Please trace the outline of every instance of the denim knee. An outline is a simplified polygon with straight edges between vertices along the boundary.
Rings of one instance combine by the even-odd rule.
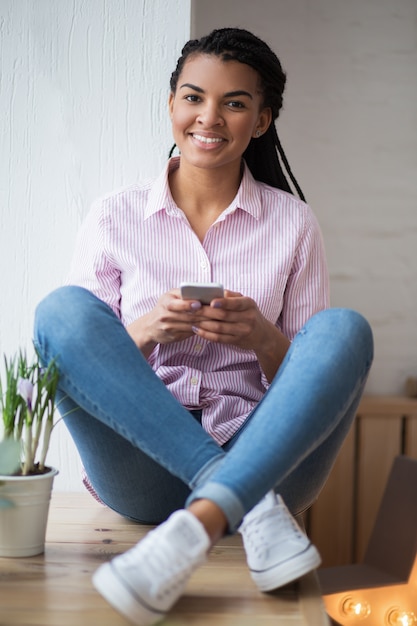
[[[63,286],[53,291],[40,302],[35,310],[34,327],[34,344],[41,356],[47,361],[51,358],[55,358],[64,348],[67,342],[71,343],[80,343],[89,338],[91,326],[96,324],[98,307],[114,316],[112,310],[87,289],[76,286]]]
[[[347,308],[328,308],[317,313],[308,320],[303,329],[301,329],[300,334],[312,330],[323,329],[328,336],[329,332],[335,337],[335,342],[338,340],[357,346],[359,352],[365,356],[366,362],[370,365],[373,359],[373,335],[371,327],[369,323],[363,315],[355,310]]]

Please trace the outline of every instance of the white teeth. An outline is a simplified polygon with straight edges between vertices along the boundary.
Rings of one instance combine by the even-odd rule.
[[[193,136],[198,140],[204,143],[219,143],[223,141],[223,139],[219,138],[207,137],[194,134]]]

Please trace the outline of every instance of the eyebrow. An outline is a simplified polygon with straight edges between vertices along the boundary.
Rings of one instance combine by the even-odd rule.
[[[224,94],[224,97],[229,97],[246,96],[250,98],[250,99],[254,99],[253,98],[252,94],[244,90],[238,90],[234,91],[228,92]],[[189,88],[199,93],[205,93],[203,89],[202,88],[192,84],[188,83],[185,83],[181,85],[180,89],[183,88]]]

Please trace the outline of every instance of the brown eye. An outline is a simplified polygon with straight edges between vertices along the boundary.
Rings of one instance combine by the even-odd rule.
[[[185,96],[185,100],[192,103],[199,102],[200,100],[199,96],[198,96],[194,94],[190,94],[190,95]]]
[[[245,108],[245,104],[243,102],[239,101],[231,101],[227,103],[227,106],[230,108]]]

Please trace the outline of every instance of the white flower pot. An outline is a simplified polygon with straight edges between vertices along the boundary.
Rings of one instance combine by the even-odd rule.
[[[48,473],[30,476],[10,476],[0,475],[0,557],[22,557],[33,556],[44,552],[46,530],[50,500],[54,478],[58,471],[52,467]]]

